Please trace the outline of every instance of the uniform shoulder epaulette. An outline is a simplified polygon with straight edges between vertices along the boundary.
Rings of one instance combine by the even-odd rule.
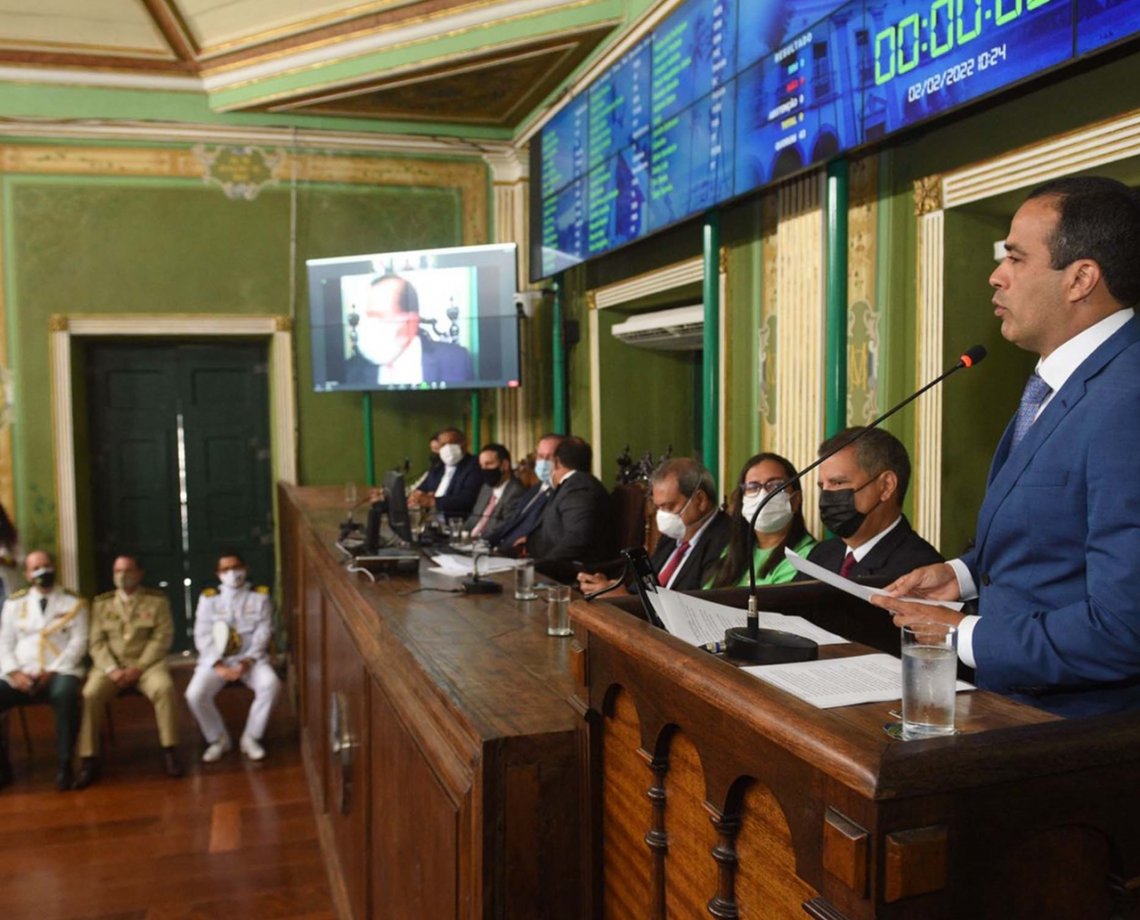
[[[61,592],[66,595],[75,598],[80,596],[70,589],[60,587]]]
[[[202,592],[202,596],[209,597],[215,597],[218,593],[217,589],[212,587],[206,587]]]
[[[26,587],[18,590],[8,595],[8,598],[13,599],[18,599],[23,597],[27,595],[30,590]]]
[[[98,594],[94,599],[100,601],[113,599],[116,593],[114,589]]]
[[[254,590],[258,593],[264,595],[269,595],[270,591],[269,587],[264,585],[257,585]]]

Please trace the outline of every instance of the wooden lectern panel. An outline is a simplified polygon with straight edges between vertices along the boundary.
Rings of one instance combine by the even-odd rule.
[[[883,728],[898,700],[819,710],[607,604],[572,604],[583,738],[578,747],[590,756],[582,786],[600,791],[583,801],[590,845],[585,874],[605,880],[592,917],[603,920],[717,917],[794,920],[1135,920],[1140,914],[1140,717],[1129,714],[1066,721],[983,690],[958,696],[958,735],[914,742],[895,741]],[[809,584],[792,612],[816,619],[856,622],[868,610],[827,611],[828,594]],[[869,647],[831,646],[825,654],[866,654]],[[794,603],[797,591],[784,589],[779,597]]]
[[[617,688],[608,703],[611,710],[603,724],[602,757],[606,765],[602,788],[602,825],[603,845],[608,856],[603,877],[605,916],[614,920],[638,920],[645,915],[645,906],[654,899],[651,889],[652,867],[651,852],[645,838],[651,822],[651,808],[647,793],[651,778],[647,757],[640,751],[640,730],[636,709],[629,695]]]

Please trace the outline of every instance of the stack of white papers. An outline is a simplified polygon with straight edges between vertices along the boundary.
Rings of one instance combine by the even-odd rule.
[[[732,627],[746,626],[746,610],[731,607],[668,589],[658,588],[656,594],[651,596],[656,611],[669,633],[698,646],[714,642],[723,642],[725,631]],[[804,618],[762,611],[759,615],[760,628],[775,629],[805,637],[821,645],[846,643],[846,639],[816,626]]]
[[[429,571],[452,576],[468,576],[473,575],[473,561],[471,557],[455,554],[440,553],[432,558],[434,565]],[[481,576],[494,573],[511,570],[519,565],[519,560],[502,557],[480,556],[478,560],[478,571]]]
[[[863,656],[775,665],[744,667],[743,670],[822,709],[872,702],[880,702],[902,699],[902,661],[888,654],[872,654]],[[958,691],[975,689],[968,682],[957,681],[956,687]]]

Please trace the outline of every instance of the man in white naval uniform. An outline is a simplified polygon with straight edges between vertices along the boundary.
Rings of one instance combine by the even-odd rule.
[[[280,683],[268,656],[272,630],[272,604],[266,587],[250,588],[246,580],[246,564],[238,554],[228,554],[219,558],[217,567],[220,589],[209,588],[203,591],[196,610],[194,633],[198,656],[197,666],[186,692],[186,699],[208,745],[201,760],[214,763],[232,748],[232,741],[215,703],[216,694],[229,682],[241,679],[255,694],[239,744],[241,751],[252,760],[262,760],[266,753],[260,744]],[[217,624],[225,624],[229,638],[224,647],[218,648],[215,637]]]
[[[31,587],[14,592],[5,600],[0,615],[0,713],[13,706],[37,702],[49,702],[54,714],[58,765],[57,786],[63,792],[73,787],[72,755],[79,722],[79,692],[85,669],[89,628],[87,603],[81,598],[55,584],[54,561],[48,552],[32,551],[25,559],[25,575]],[[10,762],[0,740],[0,786],[11,780]]]

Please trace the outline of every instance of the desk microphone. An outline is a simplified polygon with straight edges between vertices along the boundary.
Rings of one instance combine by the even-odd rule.
[[[776,630],[759,628],[755,565],[749,564],[749,594],[746,626],[730,628],[725,635],[725,652],[729,657],[763,663],[775,663],[812,660],[818,656],[818,645],[802,637]],[[924,393],[960,369],[972,367],[983,360],[988,352],[983,345],[975,345],[964,352],[952,367],[874,420],[802,470],[784,485],[797,482],[828,459],[856,442],[868,431],[876,427]],[[762,510],[782,489],[766,494],[760,501],[749,522],[749,531],[755,540],[755,524]]]
[[[472,551],[472,578],[464,580],[461,585],[464,594],[491,594],[500,593],[504,590],[501,584],[489,579],[481,579],[478,573],[478,560],[480,553]]]

